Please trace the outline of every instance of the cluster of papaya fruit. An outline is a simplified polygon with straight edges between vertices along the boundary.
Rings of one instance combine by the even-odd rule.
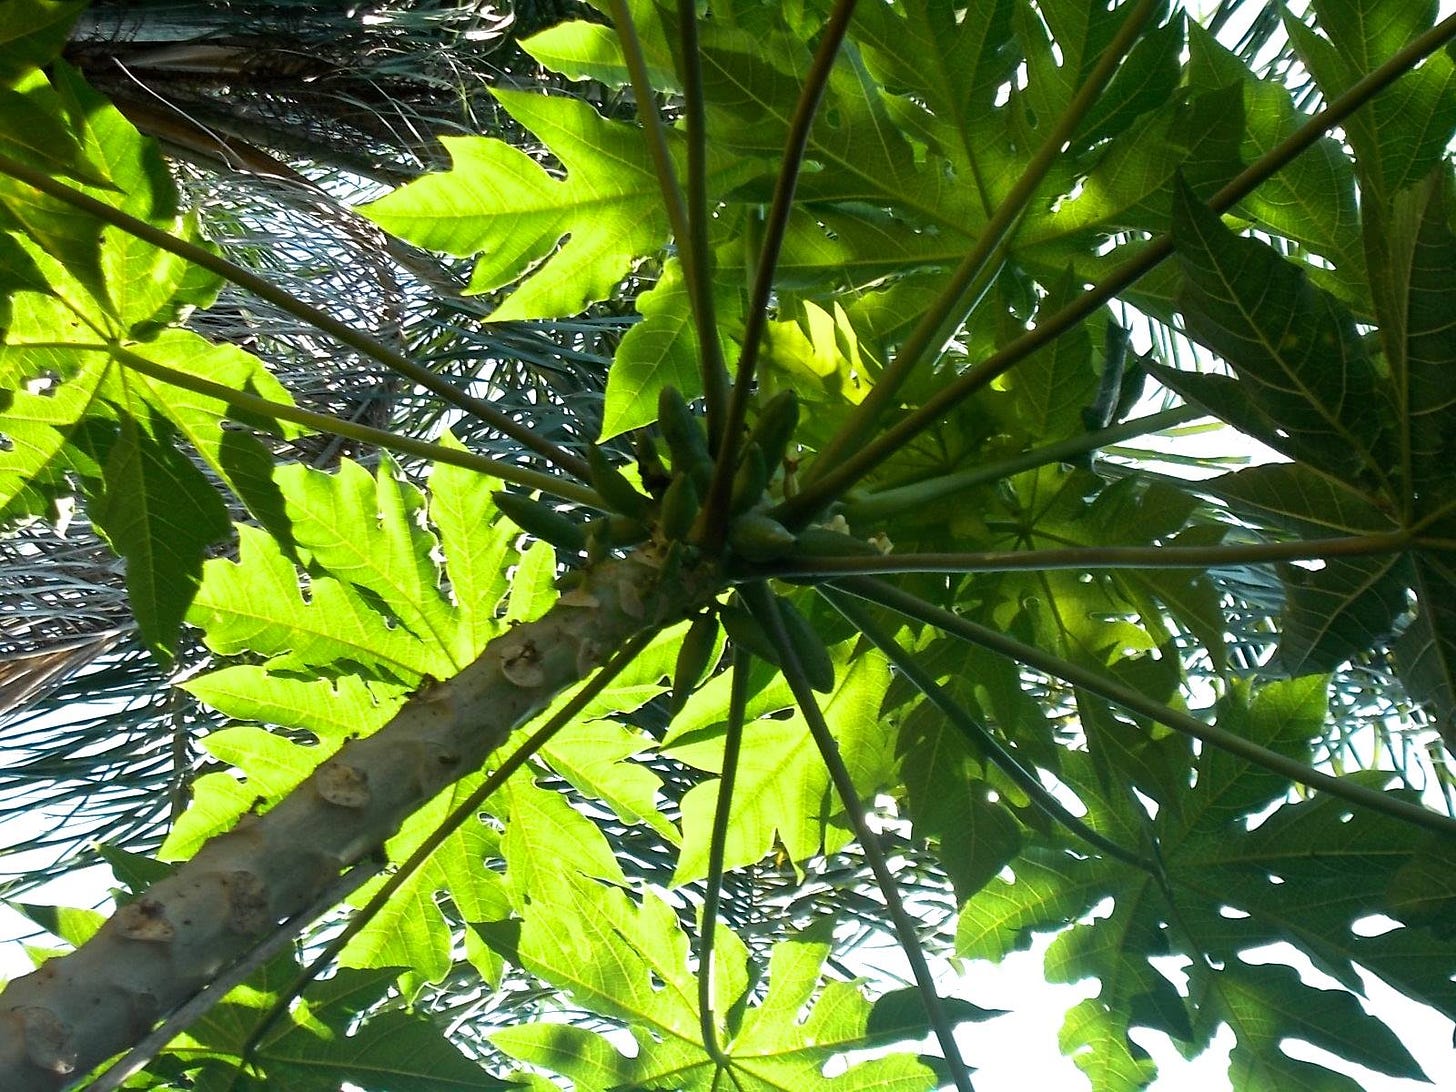
[[[654,536],[660,541],[703,546],[707,530],[701,517],[715,469],[709,442],[699,420],[676,387],[665,387],[659,399],[659,428],[672,462],[664,467],[652,438],[643,435],[635,442],[641,490],[594,444],[587,449],[591,485],[609,511],[595,520],[580,523],[549,504],[518,493],[496,493],[499,509],[525,531],[571,554],[586,553],[594,561],[613,548],[631,547]],[[768,513],[775,501],[770,489],[779,478],[798,418],[798,401],[793,391],[786,390],[767,401],[742,445],[723,519],[727,520],[726,542],[732,559],[759,564],[795,555],[838,555],[876,552],[873,546],[844,534],[815,527],[793,532]]]
[[[793,531],[770,514],[786,478],[786,460],[800,411],[794,391],[784,390],[766,402],[741,445],[725,509],[716,515],[705,508],[715,473],[714,452],[700,419],[675,387],[664,387],[659,399],[658,427],[671,463],[665,466],[654,441],[644,433],[634,443],[641,489],[595,444],[586,449],[591,485],[609,512],[583,523],[522,493],[496,493],[499,509],[525,531],[589,563],[605,558],[613,548],[628,548],[652,539],[671,552],[702,550],[712,540],[727,544],[721,560],[727,572],[751,580],[753,567],[786,558],[878,553],[875,546],[840,531],[813,526]],[[739,595],[697,614],[680,651],[674,676],[672,706],[675,713],[710,668],[720,622],[736,645],[771,663],[780,664],[780,638],[787,638],[813,688],[825,693],[833,688],[834,672],[829,653],[814,628],[790,599],[771,593],[759,610],[750,610]],[[713,534],[707,521],[725,520],[721,533]]]

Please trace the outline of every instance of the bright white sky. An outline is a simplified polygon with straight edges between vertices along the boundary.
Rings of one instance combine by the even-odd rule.
[[[1071,986],[1051,986],[1044,982],[1041,959],[1050,938],[1039,938],[1030,951],[1013,955],[1001,964],[971,963],[958,980],[947,967],[943,990],[987,1008],[1011,1010],[1008,1015],[962,1028],[959,1038],[966,1060],[974,1067],[977,1092],[1025,1092],[1029,1089],[1057,1092],[1087,1088],[1086,1081],[1072,1061],[1061,1054],[1057,1039],[1064,1012],[1081,1000],[1098,992],[1094,979]],[[1437,1087],[1456,1089],[1456,1057],[1452,1022],[1414,1003],[1367,975],[1373,1003],[1368,1007],[1394,1028]],[[1157,1060],[1160,1075],[1152,1087],[1160,1092],[1217,1092],[1228,1088],[1226,1066],[1233,1035],[1225,1030],[1206,1053],[1191,1061],[1183,1060],[1167,1037],[1143,1031],[1133,1035]],[[35,900],[78,906],[93,905],[111,881],[105,871],[93,870]],[[1416,1092],[1432,1085],[1391,1078],[1336,1061],[1334,1067],[1350,1074],[1366,1092]],[[32,966],[18,942],[0,945],[0,974],[22,974]],[[0,907],[0,937],[33,936],[33,926],[10,910]],[[1292,1057],[1333,1061],[1319,1051],[1302,1043],[1289,1042],[1284,1047]],[[1301,969],[1308,979],[1328,988],[1338,985],[1306,964]],[[1253,962],[1289,962],[1286,954],[1272,948]],[[1217,0],[1197,0],[1187,5],[1195,11],[1214,9]],[[882,967],[890,971],[903,962],[898,953],[889,953]],[[1442,18],[1456,10],[1456,0],[1440,0]],[[7,861],[7,871],[24,865],[14,858]],[[1176,967],[1164,969],[1177,982]],[[1306,6],[1293,0],[1292,9]]]

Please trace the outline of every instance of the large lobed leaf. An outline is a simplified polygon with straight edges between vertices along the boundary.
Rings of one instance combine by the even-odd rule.
[[[1234,1087],[1340,1086],[1337,1075],[1286,1055],[1279,1044],[1287,1037],[1300,1038],[1383,1073],[1418,1079],[1423,1075],[1395,1032],[1358,1006],[1364,987],[1355,968],[1367,969],[1408,995],[1450,1014],[1456,1001],[1449,975],[1456,947],[1423,926],[1420,916],[1397,909],[1397,879],[1426,861],[1425,839],[1402,822],[1348,809],[1332,797],[1284,804],[1285,779],[1208,747],[1194,762],[1196,783],[1181,782],[1182,763],[1168,766],[1156,815],[1141,814],[1145,844],[1156,846],[1158,869],[1151,874],[1106,858],[1084,858],[1073,844],[1030,846],[1009,864],[1012,874],[988,883],[962,910],[957,937],[962,956],[997,959],[1028,942],[1033,931],[1059,931],[1045,959],[1049,979],[1070,982],[1095,976],[1100,992],[1068,1014],[1062,1043],[1101,1088],[1139,1088],[1152,1076],[1128,1031],[1137,1026],[1165,1032],[1191,1052],[1202,1048],[1223,1021],[1237,1036],[1229,1073]],[[1326,713],[1326,681],[1319,677],[1267,684],[1255,692],[1240,686],[1218,706],[1218,724],[1285,754],[1305,758]],[[1249,953],[1280,940],[1293,945],[1341,984],[1339,989],[1312,989],[1289,967],[1265,965]],[[1101,793],[1069,766],[1093,825],[1116,831],[1126,787],[1111,784]],[[1400,914],[1411,923],[1373,938],[1353,931],[1354,923],[1372,914]],[[1151,961],[1179,953],[1189,957],[1187,992],[1176,990]],[[1246,817],[1278,803],[1272,816],[1251,830]],[[1113,909],[1092,911],[1109,896]]]
[[[766,994],[757,1003],[744,994],[749,985],[742,942],[724,928],[717,934],[713,1017],[730,1072],[722,1073],[702,1044],[697,1001],[697,983],[688,958],[688,941],[668,906],[651,893],[636,904],[621,892],[570,874],[539,897],[527,911],[519,939],[519,959],[536,974],[566,989],[577,1001],[620,1022],[630,1032],[637,1050],[629,1057],[598,1033],[555,1023],[527,1023],[493,1033],[491,1041],[515,1057],[569,1077],[582,1089],[670,1087],[687,1090],[731,1086],[773,1092],[823,1086],[838,1089],[927,1089],[935,1086],[935,1072],[912,1055],[899,1053],[856,1062],[827,1082],[822,1074],[826,1062],[849,1051],[880,1047],[926,1033],[925,1022],[880,1019],[855,982],[824,981],[821,968],[830,950],[830,931],[822,926],[776,944],[768,969]],[[961,1018],[979,1015],[966,1006],[957,1012]]]

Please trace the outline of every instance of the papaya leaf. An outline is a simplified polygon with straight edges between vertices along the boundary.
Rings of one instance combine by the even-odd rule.
[[[55,291],[89,327],[116,337],[142,335],[177,317],[185,305],[209,302],[216,290],[218,279],[176,256],[6,176],[0,176],[0,220],[10,219],[24,231],[23,242]],[[53,66],[50,93],[35,88],[32,98],[65,121],[64,128],[73,133],[83,157],[82,166],[69,168],[69,174],[84,173],[104,184],[75,184],[80,192],[203,246],[195,221],[179,218],[176,188],[154,142],[143,138],[109,101],[85,84],[63,61]],[[73,331],[65,326],[56,330],[56,340],[68,339]]]
[[[1392,464],[1390,447],[1394,410],[1356,331],[1353,317],[1334,298],[1311,285],[1303,273],[1264,244],[1237,236],[1185,188],[1174,199],[1174,235],[1178,242],[1178,258],[1185,280],[1179,303],[1189,332],[1226,360],[1261,411],[1279,428],[1301,441],[1302,457],[1333,476],[1387,485]]]
[[[351,460],[343,460],[334,474],[294,464],[278,468],[276,478],[286,503],[293,540],[310,563],[347,582],[377,605],[386,624],[409,633],[441,664],[434,677],[447,678],[465,665],[452,655],[457,618],[440,587],[440,573],[432,555],[437,542],[422,524],[423,496],[415,486],[401,480],[387,456],[373,476]]]
[[[449,595],[455,611],[456,638],[451,653],[458,662],[470,662],[502,627],[495,613],[508,588],[507,569],[516,554],[511,541],[515,537],[509,524],[498,519],[492,493],[500,484],[486,475],[438,461],[430,471],[428,513],[439,534],[441,547],[444,553]],[[453,436],[446,434],[447,445],[453,445]]]
[[[1089,323],[1082,323],[1027,359],[1009,377],[1015,424],[1040,442],[1058,439],[1084,431],[1080,410],[1094,400],[1098,388],[1098,377],[1093,365],[1092,343],[1094,335],[1100,336],[1101,330]],[[1053,313],[1079,293],[1079,287],[1068,273],[1041,304],[1045,314]]]
[[[520,555],[519,562],[511,581],[503,620],[507,624],[535,619],[545,612],[555,599],[556,558],[555,551],[549,543],[536,539]]]
[[[504,878],[484,865],[487,859],[500,854],[500,838],[475,817],[450,833],[369,922],[348,943],[339,956],[341,965],[359,968],[405,968],[406,994],[413,993],[415,985],[440,982],[452,967],[456,953],[452,927],[457,917],[472,924],[505,920],[512,910]],[[385,847],[390,860],[402,861],[410,857],[424,840],[433,835],[459,801],[477,788],[482,776],[474,775],[455,784],[409,818]],[[364,906],[386,879],[379,877],[360,887],[349,899],[357,906]],[[436,895],[447,891],[453,913],[448,918]]]
[[[343,1083],[371,1087],[386,1087],[404,1092],[427,1092],[456,1089],[472,1092],[510,1092],[518,1087],[515,1083],[496,1079],[453,1046],[437,1023],[424,1016],[398,1010],[379,1013],[348,1032],[327,1032],[305,1025],[270,1044],[257,1058],[267,1076],[267,1084],[299,1088],[336,1087]]]
[[[107,177],[86,160],[79,144],[62,116],[59,102],[47,81],[36,72],[18,88],[0,87],[0,152],[22,163],[53,175],[68,177],[102,186],[109,184]]]
[[[213,708],[237,720],[285,726],[309,731],[321,740],[339,745],[355,735],[366,735],[389,721],[407,696],[406,687],[352,675],[306,679],[278,673],[258,664],[232,664],[182,682],[180,686]]]
[[[975,20],[956,19],[949,7],[917,0],[898,9],[877,5],[858,12],[857,36],[868,68],[894,97],[886,106],[900,124],[924,140],[955,177],[978,188],[981,202],[990,202],[982,127],[997,86],[1011,75],[1013,54],[1011,49],[1013,1],[997,0],[983,6]]]
[[[1292,675],[1332,670],[1356,652],[1376,646],[1389,635],[1407,607],[1406,591],[1411,579],[1410,561],[1398,554],[1364,558],[1327,558],[1315,568],[1291,564],[1278,567],[1285,596],[1283,622],[1279,633],[1281,666]],[[1355,535],[1391,532],[1396,526],[1388,513],[1356,488],[1297,464],[1273,464],[1246,469],[1199,484],[1198,489],[1228,502],[1233,509],[1260,525],[1307,535]]]
[[[637,298],[637,308],[643,319],[625,332],[608,375],[600,441],[604,441],[631,429],[645,426],[656,420],[658,396],[664,387],[675,387],[690,401],[701,394],[698,339],[679,262],[668,261],[657,284]]]
[[[1119,134],[1097,151],[1078,190],[1044,210],[1031,210],[1018,238],[1027,260],[1077,264],[1080,275],[1085,242],[1108,230],[1167,230],[1175,181],[1179,174],[1196,193],[1207,196],[1240,170],[1245,104],[1239,86],[1219,84],[1187,94],[1172,96],[1131,129]]]
[[[237,412],[227,401],[168,383],[128,366],[128,361],[138,357],[201,379],[290,406],[294,400],[257,357],[228,345],[215,345],[188,330],[164,330],[155,341],[113,352],[114,363],[103,391],[112,405],[139,418],[151,414],[168,422],[260,523],[287,542],[290,532],[282,495],[273,479],[274,461],[269,449],[253,434],[252,428],[263,429],[277,437],[296,438],[303,431],[292,425]],[[242,430],[231,426],[232,421],[250,426]]]
[[[1405,301],[1395,301],[1398,312],[1382,322],[1405,332],[1404,350],[1391,353],[1398,400],[1404,411],[1410,480],[1406,483],[1417,513],[1434,514],[1442,503],[1456,497],[1456,397],[1452,380],[1456,373],[1456,331],[1449,320],[1452,308],[1456,306],[1456,291],[1447,272],[1456,260],[1456,234],[1448,224],[1454,202],[1448,177],[1437,172],[1427,184],[1411,192],[1413,197],[1425,198],[1417,226],[1406,229],[1410,237],[1408,272],[1396,282],[1404,282]]]
[[[1067,0],[1049,0],[1037,19],[1026,6],[1018,7],[1015,25],[1027,60],[1028,76],[1025,89],[1015,98],[1022,100],[1030,125],[1044,125],[1063,114],[1077,90],[1105,50],[1128,12]],[[1176,82],[1176,70],[1170,82],[1166,69],[1167,51],[1170,47],[1174,58],[1181,45],[1181,27],[1174,26],[1173,32],[1152,33],[1142,40],[1146,48],[1125,58],[1119,72],[1121,80],[1110,86],[1099,102],[1100,119],[1096,113],[1082,121],[1082,130],[1090,140],[1121,112],[1130,123],[1140,100],[1150,99],[1161,82],[1164,86],[1163,100]],[[1150,83],[1151,87],[1144,89],[1135,85]]]
[[[1347,1076],[1289,1056],[1280,1047],[1285,1038],[1298,1039],[1386,1074],[1416,1080],[1426,1080],[1424,1072],[1388,1027],[1362,1009],[1356,997],[1345,990],[1312,988],[1294,968],[1274,964],[1254,965],[1236,962],[1218,976],[1217,1002],[1239,1041],[1230,1054],[1229,1075],[1234,1087],[1263,1087],[1360,1090],[1363,1086]]]
[[[1019,826],[988,783],[975,775],[979,772],[962,736],[948,725],[942,716],[933,718],[939,724],[913,739],[900,738],[906,752],[902,764],[916,836],[933,839],[940,859],[956,891],[958,901],[964,901],[1012,859],[1021,845]]]
[[[1093,1088],[1143,1088],[1151,1081],[1157,1070],[1150,1056],[1123,1033],[1122,1023],[1106,1004],[1095,998],[1081,1002],[1068,1011],[1059,1033],[1058,1044],[1064,1055],[1070,1056],[1091,1082]]]
[[[270,528],[286,528],[281,497],[272,481],[273,461],[267,449],[249,432],[222,426],[233,414],[226,402],[156,381],[125,366],[125,356],[93,340],[73,340],[77,319],[57,297],[23,294],[0,358],[0,388],[9,402],[3,428],[10,445],[0,456],[0,508],[42,510],[49,482],[59,491],[70,492],[61,475],[70,470],[94,493],[94,521],[128,563],[128,580],[147,642],[161,655],[170,655],[176,630],[199,578],[205,547],[227,535],[225,508],[216,490],[177,446],[178,433]],[[287,402],[291,400],[256,358],[233,348],[213,346],[193,333],[177,330],[142,348],[150,359],[207,379]],[[173,571],[185,577],[178,582],[166,578]]]
[[[918,166],[909,140],[891,116],[877,85],[864,69],[842,61],[835,68],[810,136],[807,157],[823,168],[803,175],[797,189],[803,201],[866,204],[898,210],[911,224],[933,224],[962,238],[985,220],[985,214],[972,186],[949,185],[939,163]],[[808,46],[781,24],[771,30],[741,30],[713,20],[701,27],[703,75],[709,118],[716,142],[747,157],[776,158],[781,152],[809,58]]]
[[[491,802],[491,810],[509,818],[500,848],[506,864],[506,888],[518,908],[550,898],[549,892],[562,883],[563,877],[594,877],[621,884],[625,882],[621,867],[598,826],[574,808],[561,794],[540,787],[533,781],[516,777],[502,791],[502,803]]]
[[[629,73],[615,32],[612,27],[594,22],[573,20],[557,24],[521,41],[520,47],[545,66],[574,80],[596,80],[612,86],[626,86],[629,82]],[[638,29],[653,86],[661,90],[678,90],[679,78],[660,26],[658,12],[633,0],[628,5]]]
[[[204,475],[176,449],[173,431],[167,422],[123,415],[115,438],[107,437],[102,462],[103,492],[91,505],[92,519],[115,551],[126,558],[127,589],[133,611],[148,646],[165,661],[174,656],[179,628],[202,578],[204,549],[227,536],[230,523],[225,506]]]
[[[98,354],[91,354],[78,364],[62,365],[55,350],[21,349],[0,346],[0,408],[4,415],[0,423],[0,514],[19,516],[47,512],[49,491],[70,492],[63,475],[74,462],[70,444],[92,414],[106,412],[100,403],[99,389],[106,375],[106,361]]]
[[[1393,531],[1396,525],[1387,512],[1349,484],[1315,472],[1308,467],[1293,463],[1273,463],[1240,470],[1198,483],[1199,490],[1226,502],[1237,512],[1259,524],[1309,536],[1339,536]]]
[[[844,846],[852,836],[826,770],[800,714],[788,718],[762,717],[746,722],[729,829],[725,867],[736,867],[762,860],[781,842],[796,868],[821,851],[832,852]],[[873,793],[892,768],[887,741],[878,724],[877,709],[889,680],[888,665],[878,653],[867,653],[856,658],[846,669],[841,661],[837,666],[837,685],[824,707],[824,715],[861,794]],[[682,803],[683,844],[673,877],[676,885],[704,876],[718,784],[711,780],[689,790]],[[665,744],[664,752],[705,770],[720,770],[723,740],[717,737]]]
[[[1328,710],[1328,680],[1322,676],[1270,682],[1252,692],[1247,683],[1237,681],[1219,704],[1216,721],[1247,739],[1282,754],[1308,761],[1312,743],[1322,730]],[[1197,758],[1195,787],[1174,804],[1188,831],[1199,831],[1214,835],[1247,816],[1283,799],[1288,787],[1287,779],[1214,747],[1207,747]]]
[[[651,892],[635,904],[622,892],[570,875],[526,909],[519,950],[527,970],[566,990],[580,1003],[621,1023],[634,1039],[637,1051],[629,1058],[598,1033],[551,1024],[524,1024],[491,1034],[492,1041],[512,1056],[568,1076],[581,1087],[671,1087],[706,1092],[715,1085],[716,1066],[700,1040],[696,982],[688,959],[688,943],[671,909]],[[767,994],[721,1033],[734,1087],[761,1092],[825,1085],[835,1089],[929,1089],[935,1085],[934,1073],[911,1055],[896,1054],[850,1064],[847,1070],[826,1082],[821,1070],[830,1058],[886,1039],[883,1029],[870,1030],[872,1008],[855,983],[821,980],[822,966],[830,948],[828,930],[817,928],[776,944],[770,960]],[[740,943],[721,943],[717,955],[739,990],[748,983],[741,969],[746,953]],[[739,998],[720,990],[714,998],[720,1022]]]
[[[341,745],[341,741],[305,746],[255,726],[243,725],[210,732],[203,745],[212,756],[246,773],[246,782],[241,782],[231,773],[207,773],[193,782],[191,803],[173,825],[157,854],[162,860],[175,861],[190,858],[211,836],[232,828],[242,815],[260,809],[278,799],[309,776],[320,762]]]
[[[360,210],[384,228],[414,243],[461,256],[479,255],[470,284],[472,292],[490,292],[520,282],[493,314],[494,319],[569,316],[608,296],[638,257],[657,252],[667,240],[668,224],[643,138],[636,128],[604,119],[584,100],[502,91],[493,92],[511,116],[545,142],[565,167],[565,179],[557,178],[525,154],[503,141],[479,137],[443,137],[453,165],[450,171],[416,180]],[[715,186],[732,182],[719,171],[713,179]]]
[[[1365,989],[1356,967],[1368,969],[1408,995],[1447,1012],[1456,1001],[1449,970],[1456,945],[1416,925],[1366,937],[1350,927],[1363,917],[1415,905],[1419,868],[1431,866],[1426,838],[1395,818],[1350,809],[1334,796],[1287,804],[1287,781],[1207,747],[1197,759],[1195,784],[1150,813],[1142,809],[1141,825],[1160,848],[1157,878],[1119,860],[1088,858],[1039,841],[1031,844],[963,907],[957,934],[958,952],[964,957],[997,959],[1027,943],[1033,930],[1058,932],[1045,958],[1049,980],[1099,979],[1099,993],[1069,1012],[1061,1042],[1087,1074],[1118,1088],[1150,1078],[1146,1057],[1128,1035],[1134,1026],[1163,1030],[1194,1053],[1226,1022],[1236,1033],[1235,1073],[1284,1073],[1314,1088],[1341,1081],[1317,1064],[1291,1061],[1278,1047],[1284,1037],[1301,1038],[1384,1073],[1419,1078],[1421,1073],[1390,1027],[1362,1012],[1355,997]],[[1292,757],[1307,754],[1325,719],[1326,683],[1321,677],[1233,688],[1217,707],[1218,724]],[[1252,966],[1240,953],[1282,941],[1293,944],[1344,988],[1313,994],[1292,970]],[[1179,997],[1150,961],[1176,953],[1191,957],[1187,997]],[[1111,814],[1076,769],[1081,756],[1068,754],[1063,772],[1081,788],[1089,819],[1105,827]],[[1333,1040],[1338,1027],[1349,1037],[1342,1045]]]
[[[1238,211],[1275,233],[1298,242],[1335,264],[1334,275],[1310,266],[1310,276],[1351,304],[1363,303],[1367,293],[1354,172],[1350,159],[1332,138],[1322,138],[1314,147],[1278,171],[1241,202]],[[1245,124],[1239,153],[1244,162],[1252,162],[1294,131],[1303,120],[1289,89],[1276,82],[1260,79],[1201,25],[1189,23],[1189,82],[1195,87],[1238,87],[1243,95]]]
[[[203,578],[187,619],[202,630],[208,647],[225,656],[251,651],[270,658],[269,667],[282,671],[306,667],[344,673],[365,672],[371,677],[413,684],[425,676],[444,677],[450,661],[404,629],[390,626],[352,584],[325,574],[310,575],[305,596],[303,580],[294,562],[285,556],[274,539],[255,528],[240,525],[238,561],[215,559],[205,564]]]
[[[1414,585],[1418,599],[1415,616],[1393,646],[1401,677],[1413,698],[1426,704],[1434,714],[1448,742],[1456,737],[1456,564],[1449,553],[1441,554],[1431,551],[1417,554],[1414,560]]]
[[[9,900],[7,905],[56,937],[73,946],[84,944],[105,923],[105,916],[95,909],[33,904]]]
[[[1418,68],[1404,75],[1350,120],[1346,130],[1364,186],[1379,205],[1403,188],[1426,174],[1443,156],[1456,129],[1456,61],[1445,51],[1436,51]],[[1388,58],[1408,40],[1433,25],[1438,6],[1430,0],[1317,0],[1314,7],[1316,21],[1325,38],[1286,13],[1284,24],[1291,42],[1327,97],[1333,98]]]
[[[1407,589],[1412,581],[1409,564],[1400,556],[1365,558],[1329,558],[1315,572],[1292,564],[1279,567],[1286,598],[1279,647],[1280,665],[1292,675],[1332,670],[1357,652],[1378,646],[1392,631],[1396,621],[1407,608]]]
[[[553,768],[580,790],[607,805],[625,823],[646,823],[672,843],[681,840],[676,827],[662,814],[658,801],[662,780],[644,766],[626,760],[644,753],[653,741],[644,733],[606,718],[568,725],[544,750],[546,757]],[[661,685],[653,687],[658,694],[664,691]]]
[[[1102,898],[1106,883],[1091,869],[1080,867],[1082,863],[1062,852],[1028,846],[1011,865],[978,892],[963,906],[957,923],[956,948],[960,957],[1000,962],[1006,955],[1029,947],[1034,932],[1057,930],[1084,914]]]
[[[1135,788],[1163,807],[1174,806],[1186,791],[1188,748],[1182,737],[1159,733],[1146,720],[1131,717],[1099,697],[1080,690],[1076,694],[1077,709],[1087,736],[1089,756],[1103,800],[1114,804],[1126,799]]]

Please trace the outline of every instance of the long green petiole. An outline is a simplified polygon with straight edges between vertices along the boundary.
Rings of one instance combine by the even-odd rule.
[[[814,118],[856,5],[856,0],[837,0],[826,23],[792,117],[759,252],[747,310],[743,345],[735,370],[723,432],[718,442],[713,476],[704,507],[707,536],[705,544],[710,550],[719,547],[726,530],[724,516],[736,470],[740,437],[744,425],[759,352],[766,325],[777,267]]]
[[[728,374],[719,339],[712,287],[712,256],[708,241],[708,220],[706,112],[695,0],[679,0],[678,6],[687,146],[687,187],[686,202],[687,234],[678,241],[684,267],[692,267],[688,280],[699,343],[699,355],[709,438],[721,436],[728,399]]]
[[[889,659],[893,665],[967,737],[973,747],[1023,790],[1039,810],[1076,836],[1108,856],[1153,875],[1157,872],[1154,864],[1101,835],[1072,813],[982,724],[950,696],[899,642],[862,607],[849,596],[831,591],[824,596]]]
[[[817,477],[867,440],[875,425],[913,371],[929,355],[934,355],[988,288],[1004,256],[1004,248],[1035,193],[1066,146],[1096,104],[1124,58],[1142,32],[1143,26],[1161,5],[1160,0],[1139,0],[1101,55],[1096,64],[1026,166],[936,300],[924,312],[896,354],[852,414],[807,471],[805,484],[810,486]]]
[[[969,642],[990,649],[1014,661],[1097,695],[1122,707],[1312,789],[1329,793],[1347,802],[1410,823],[1444,836],[1456,836],[1456,819],[1347,779],[1338,778],[1156,701],[1104,675],[1041,650],[927,602],[888,583],[870,577],[852,577],[835,583],[839,588]]]
[[[865,808],[817,701],[795,645],[789,635],[778,606],[764,581],[747,585],[741,590],[745,601],[778,650],[781,667],[847,813],[879,889],[912,972],[937,1039],[943,1051],[958,1092],[973,1092],[966,1065],[961,1056],[948,1018],[918,939],[915,920],[909,915],[879,843],[879,838],[869,825]]]
[[[789,527],[801,526],[880,464],[905,447],[913,438],[944,419],[955,406],[1090,316],[1174,253],[1174,242],[1168,234],[1151,239],[1142,250],[1077,299],[945,385],[916,410],[826,471],[796,496],[780,504],[771,514]],[[1214,212],[1224,213],[1427,56],[1456,36],[1455,14],[1418,37],[1356,83],[1288,137],[1258,159],[1206,202]]]
[[[727,834],[740,758],[748,691],[750,654],[735,648],[732,670],[733,674],[721,772],[710,839],[706,885],[699,941],[697,982],[700,1030],[706,1050],[720,1068],[731,1071],[732,1061],[723,1051],[718,1041],[713,1009],[713,947],[720,906]]]
[[[976,467],[885,489],[849,499],[843,511],[849,523],[855,526],[906,511],[913,511],[963,491],[1052,463],[1067,462],[1103,448],[1179,426],[1210,415],[1199,407],[1184,405],[1133,419],[1111,427],[1083,434],[1031,449],[1021,454]]]
[[[637,26],[624,0],[609,0],[608,9],[620,42],[648,148],[673,237],[677,241],[681,265],[700,346],[700,369],[711,426],[721,418],[726,392],[726,366],[721,357],[711,296],[710,267],[706,241],[706,155],[703,132],[701,74],[697,67],[696,26],[691,2],[687,4],[682,29],[686,70],[684,75],[688,128],[689,193],[685,198],[669,149],[666,128],[654,105],[656,98]]]
[[[369,358],[383,364],[452,405],[475,416],[566,471],[584,479],[589,472],[585,460],[561,448],[518,423],[486,401],[465,393],[452,383],[421,366],[366,333],[306,303],[271,282],[205,248],[175,236],[0,153],[0,172],[167,252],[206,269],[248,291]]]
[[[469,451],[417,439],[262,398],[152,361],[132,350],[116,344],[88,346],[69,345],[65,348],[92,349],[110,354],[125,367],[171,385],[223,401],[232,408],[254,415],[287,421],[312,430],[333,434],[407,455],[478,471],[503,480],[602,511],[608,510],[604,501],[592,490],[572,480],[486,457]]]
[[[890,554],[879,556],[845,556],[803,557],[756,567],[754,577],[770,575],[788,579],[833,578],[846,575],[883,575],[895,573],[957,573],[1065,570],[1203,568],[1337,557],[1377,556],[1401,552],[1413,543],[1408,532],[1391,533],[1279,542],[1196,546],[1086,546],[1057,549],[963,553]]]

